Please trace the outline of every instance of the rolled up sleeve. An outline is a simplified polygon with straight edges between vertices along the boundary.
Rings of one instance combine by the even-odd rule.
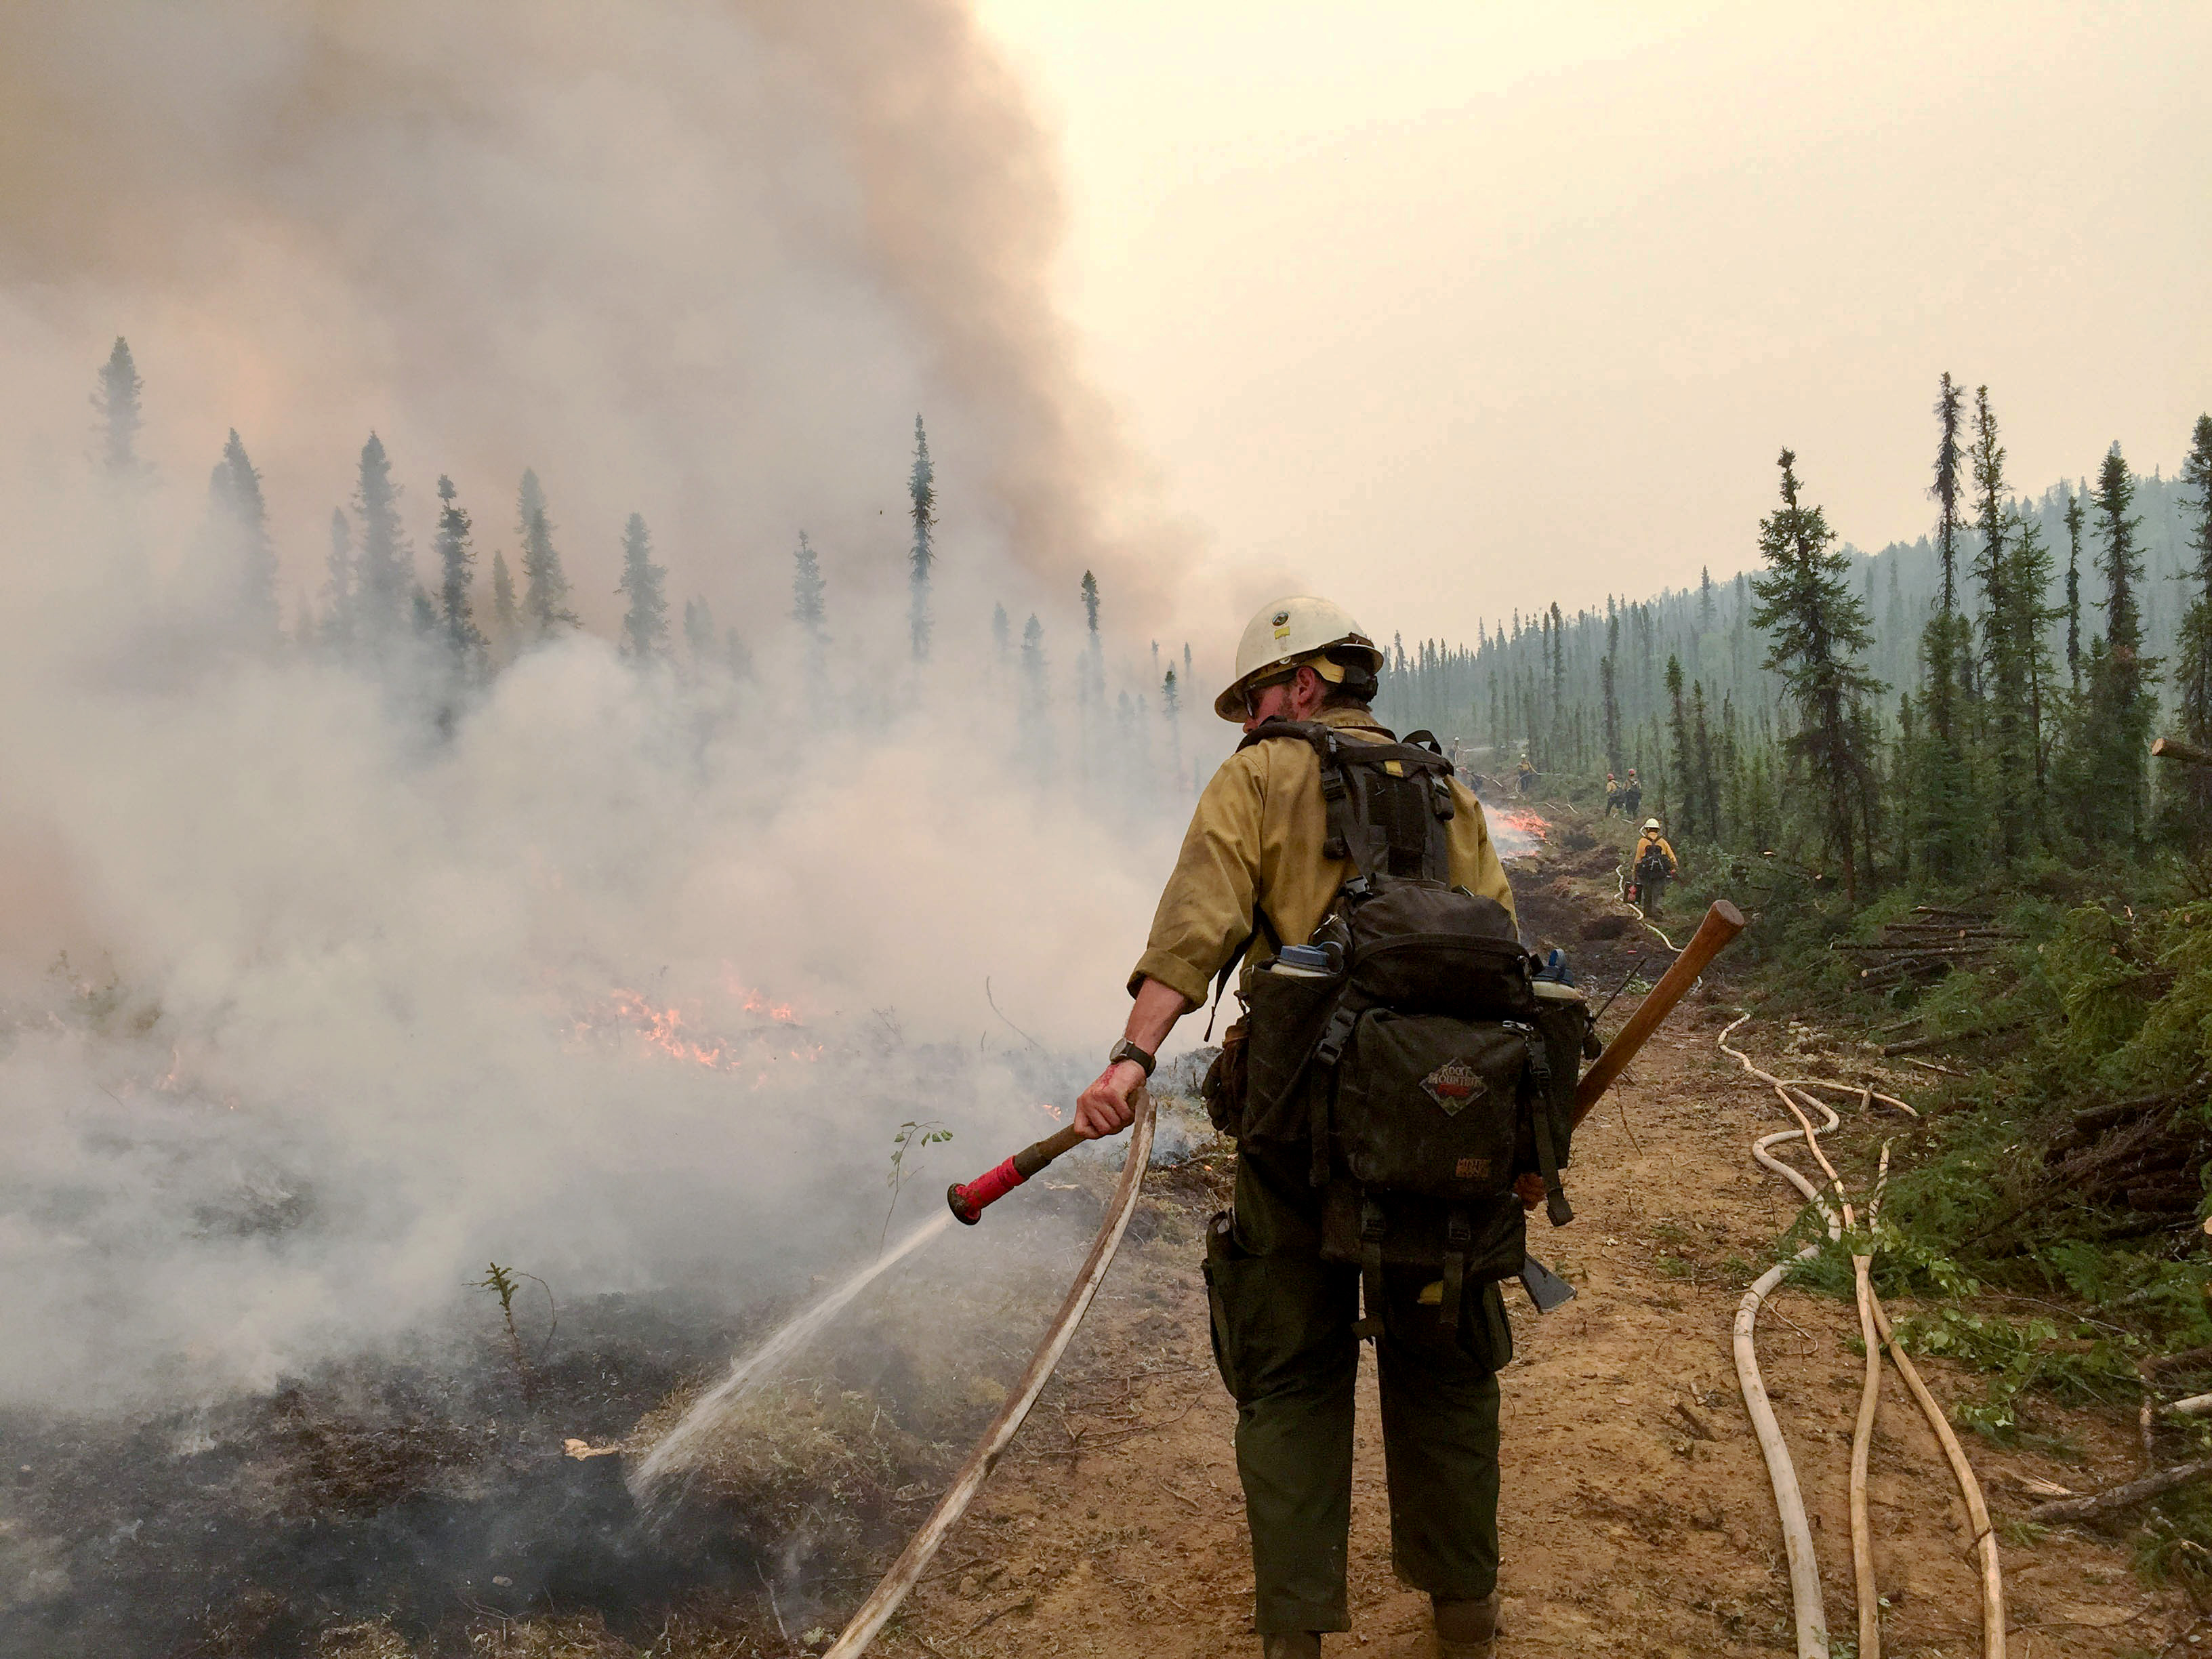
[[[1128,981],[1133,996],[1142,979],[1152,978],[1179,993],[1194,1006],[1205,1003],[1211,981],[1250,933],[1261,856],[1261,781],[1258,751],[1243,751],[1221,766],[1200,798],[1173,872],[1161,896],[1145,950]]]

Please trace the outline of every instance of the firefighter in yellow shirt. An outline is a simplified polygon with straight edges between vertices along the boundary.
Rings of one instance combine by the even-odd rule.
[[[1632,861],[1632,878],[1638,891],[1637,902],[1648,916],[1658,915],[1666,884],[1679,874],[1679,860],[1664,836],[1660,820],[1655,817],[1645,819]]]
[[[1359,1268],[1321,1257],[1321,1200],[1304,1156],[1257,1144],[1240,1148],[1233,1210],[1215,1219],[1206,1265],[1217,1363],[1239,1407],[1235,1445],[1248,1508],[1263,1659],[1316,1659],[1322,1632],[1349,1628],[1346,1574]],[[1206,1000],[1212,981],[1241,959],[1248,976],[1285,947],[1306,944],[1358,867],[1330,850],[1321,764],[1309,743],[1267,740],[1241,749],[1220,767],[1200,799],[1130,984],[1135,1005],[1105,1071],[1079,1099],[1076,1123],[1092,1136],[1117,1133],[1132,1121],[1132,1097],[1177,1019]],[[1493,1652],[1498,1607],[1498,1370],[1511,1352],[1498,1285],[1467,1296],[1453,1329],[1421,1302],[1426,1273],[1393,1279],[1377,1352],[1396,1572],[1431,1595],[1442,1659],[1482,1659]],[[1216,713],[1250,732],[1271,718],[1317,723],[1352,744],[1393,741],[1370,709],[1382,654],[1347,613],[1324,599],[1293,596],[1263,608],[1244,632],[1233,684],[1216,700]],[[1449,880],[1511,911],[1513,898],[1475,797],[1451,779]],[[1518,1188],[1522,1204],[1541,1197],[1541,1183]]]

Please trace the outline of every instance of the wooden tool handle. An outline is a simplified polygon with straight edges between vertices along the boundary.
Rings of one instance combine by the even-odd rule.
[[[1085,1139],[1074,1123],[1071,1122],[1053,1134],[1028,1146],[1014,1155],[1013,1163],[1025,1179],[1034,1176],[1061,1155],[1072,1150]]]
[[[1573,1122],[1578,1125],[1625,1066],[1719,952],[1741,932],[1747,923],[1736,907],[1724,899],[1713,902],[1695,934],[1621,1030],[1578,1081]]]

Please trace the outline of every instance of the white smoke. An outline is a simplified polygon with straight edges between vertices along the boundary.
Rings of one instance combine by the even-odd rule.
[[[0,1402],[85,1407],[244,1384],[408,1330],[496,1255],[575,1293],[708,1273],[775,1289],[874,1238],[892,1132],[910,1118],[957,1127],[935,1180],[983,1165],[1047,1126],[1036,1106],[1072,1080],[1036,1049],[1103,1050],[1186,804],[1203,699],[1191,699],[1178,777],[1140,647],[1125,653],[1149,703],[1141,732],[1079,700],[1077,578],[1097,566],[1113,618],[1151,592],[1095,501],[1122,465],[1059,349],[1041,278],[1051,238],[1045,158],[958,9],[918,0],[853,15],[758,3],[592,13],[560,7],[9,7],[0,19],[0,350],[23,370],[0,434]],[[629,664],[590,635],[537,650],[459,701],[414,660],[367,666],[319,647],[240,653],[205,624],[200,482],[233,424],[264,471],[294,607],[314,589],[327,517],[370,425],[392,450],[424,576],[431,480],[453,472],[479,523],[478,609],[524,464],[544,477],[581,610],[605,626],[620,516],[644,510],[684,596],[703,590],[757,652],[757,678]],[[914,409],[929,410],[943,505],[934,659],[908,660],[902,485]],[[147,376],[149,483],[94,489],[83,393],[118,330]],[[997,659],[987,618],[1000,596],[1016,619],[1052,602],[1050,742],[1020,735],[1020,671]],[[824,544],[834,645],[818,686],[785,619],[799,526]]]

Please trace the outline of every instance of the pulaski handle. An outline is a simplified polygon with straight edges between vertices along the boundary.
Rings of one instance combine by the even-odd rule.
[[[1724,899],[1713,902],[1695,934],[1621,1030],[1578,1081],[1573,1122],[1578,1125],[1622,1070],[1718,953],[1744,929],[1746,921],[1736,906]]]
[[[947,1202],[954,1216],[964,1224],[975,1225],[986,1207],[1030,1178],[1085,1139],[1072,1123],[1049,1137],[1031,1144],[968,1183],[953,1183],[947,1190]]]

